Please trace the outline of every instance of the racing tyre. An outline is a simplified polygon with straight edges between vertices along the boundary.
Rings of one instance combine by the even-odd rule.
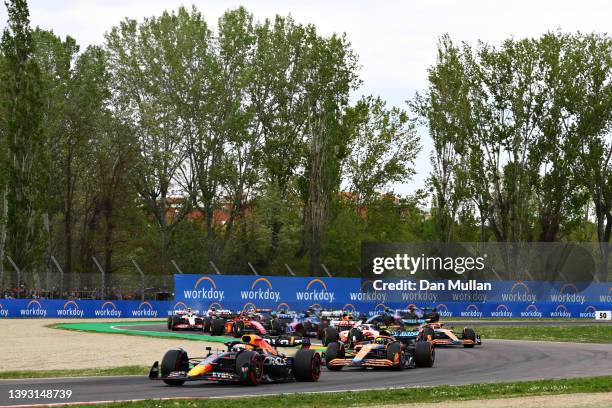
[[[322,339],[322,343],[325,347],[326,346],[333,342],[337,342],[339,339],[339,334],[337,330],[332,327],[328,327],[323,330]]]
[[[345,351],[343,346],[338,342],[333,342],[328,345],[325,353],[326,365],[327,369],[333,371],[338,371],[342,370],[343,366],[333,366],[329,364],[332,360],[339,358],[344,360],[345,356]]]
[[[238,354],[236,358],[236,372],[241,378],[241,383],[244,385],[249,385],[254,386],[260,384],[263,378],[264,368],[262,356],[258,353],[253,351],[245,351]]]
[[[427,327],[424,327],[421,333],[421,340],[424,341],[433,341],[435,338],[435,332],[433,328],[425,326]]]
[[[313,382],[318,381],[321,371],[321,357],[319,353],[311,349],[300,349],[295,355],[293,362],[293,373],[297,381]]]
[[[176,316],[172,316],[171,319],[169,330],[174,331],[176,330],[175,326],[180,323],[180,317]]]
[[[168,376],[171,372],[178,371],[183,371],[187,372],[189,369],[189,363],[188,356],[186,351],[182,349],[173,349],[167,351],[164,356],[162,360],[161,367],[161,376],[164,377]],[[186,381],[182,380],[164,379],[163,381],[168,385],[173,386],[180,386]]]
[[[271,330],[273,335],[280,335],[284,334],[285,330],[284,331],[283,325],[277,318],[271,320]]]
[[[400,342],[390,343],[387,349],[387,359],[393,362],[392,369],[398,371],[403,370],[406,364],[406,358],[405,353]]]
[[[172,325],[173,317],[168,317],[167,320],[167,328],[168,330],[172,330]]]
[[[325,321],[321,321],[317,328],[317,338],[322,340],[324,331],[328,326],[329,328],[329,321],[327,321],[323,320]]]
[[[433,343],[428,341],[417,341],[415,345],[414,356],[414,360],[417,367],[432,367],[434,363],[435,359],[435,349]]]
[[[232,332],[233,336],[237,338],[241,338],[244,333],[245,325],[246,324],[242,321],[236,321],[233,326],[232,328]]]
[[[225,327],[225,323],[226,323],[225,319],[213,319],[211,325],[211,335],[214,336],[219,336],[224,334]]]
[[[202,321],[203,326],[202,331],[205,332],[210,332],[211,330],[211,323],[212,319],[209,317],[204,317]]]
[[[469,328],[464,328],[463,333],[463,339],[466,340],[472,340],[474,344],[464,344],[465,349],[466,348],[473,348],[476,342],[476,335],[473,329]]]

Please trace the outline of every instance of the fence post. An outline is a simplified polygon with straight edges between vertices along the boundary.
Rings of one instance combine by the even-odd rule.
[[[247,262],[247,263],[254,275],[259,276],[259,275],[253,265],[249,262]]]
[[[101,299],[105,299],[106,294],[105,291],[106,282],[105,281],[105,272],[101,265],[99,263],[95,256],[91,256],[96,266],[100,272],[101,274],[101,287],[102,292]]]
[[[59,294],[59,298],[63,298],[64,286],[64,272],[59,263],[53,255],[50,258],[55,265],[58,270],[60,274]]]
[[[215,271],[217,275],[221,275],[221,273],[219,269],[217,267],[213,261],[209,261],[209,263]]]
[[[183,272],[182,271],[174,260],[171,260],[171,262],[179,274],[183,274]]]
[[[324,264],[321,264],[321,266],[326,273],[330,278],[333,277],[332,275]]]
[[[287,270],[292,276],[296,276],[295,274],[292,270],[288,264],[285,264],[285,266]]]
[[[20,270],[12,259],[9,255],[6,255],[6,257],[13,267],[17,275],[17,298],[20,298],[20,288],[21,272]]]
[[[145,294],[144,296],[145,288],[145,281],[144,274],[140,267],[139,266],[133,258],[131,258],[131,260],[133,264],[139,273],[141,278],[141,301],[144,301]]]

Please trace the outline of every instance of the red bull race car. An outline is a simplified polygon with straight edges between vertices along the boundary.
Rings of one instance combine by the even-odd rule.
[[[175,311],[174,314],[167,319],[167,326],[168,330],[174,331],[181,330],[205,330],[204,316],[200,316],[189,308],[185,310]]]
[[[306,345],[302,348],[292,357],[285,356],[269,344],[262,337],[253,334],[243,335],[240,341],[226,343],[227,350],[214,352],[208,347],[206,357],[189,358],[186,351],[182,349],[173,349],[166,352],[161,362],[156,361],[150,369],[149,380],[160,380],[171,386],[180,386],[189,381],[213,381],[223,383],[237,383],[245,385],[256,385],[264,383],[272,383],[294,381],[318,381],[321,371],[321,358],[320,354]]]

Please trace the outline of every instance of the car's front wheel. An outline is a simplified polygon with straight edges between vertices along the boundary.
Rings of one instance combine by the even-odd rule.
[[[181,371],[186,373],[189,369],[189,361],[187,352],[182,349],[171,349],[166,352],[162,360],[161,367],[161,377],[167,377],[173,372]],[[166,379],[162,380],[168,385],[173,386],[180,386],[184,384],[185,380]]]

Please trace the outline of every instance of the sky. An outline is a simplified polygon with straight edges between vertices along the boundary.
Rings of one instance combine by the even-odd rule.
[[[307,0],[194,0],[188,1],[156,0],[29,0],[32,26],[53,30],[59,36],[71,35],[84,49],[87,45],[104,43],[104,34],[126,17],[140,20],[183,5],[189,7],[193,4],[202,12],[209,24],[214,26],[220,15],[226,10],[243,5],[258,19],[291,14],[297,22],[315,24],[321,34],[345,33],[359,57],[361,77],[363,84],[353,97],[372,94],[384,98],[388,104],[406,108],[406,101],[427,87],[427,69],[435,62],[437,41],[441,35],[448,33],[455,42],[465,41],[473,44],[480,40],[492,44],[498,44],[508,38],[536,37],[548,31],[608,32],[612,15],[612,2],[603,0],[533,0],[529,1],[517,0],[502,2],[491,0],[414,0],[394,1],[337,0],[333,1]],[[417,175],[410,182],[392,186],[395,192],[404,195],[423,187],[431,168],[429,160],[432,147],[425,128],[419,128],[423,149],[416,162]],[[0,28],[6,24],[6,9],[0,6]]]

